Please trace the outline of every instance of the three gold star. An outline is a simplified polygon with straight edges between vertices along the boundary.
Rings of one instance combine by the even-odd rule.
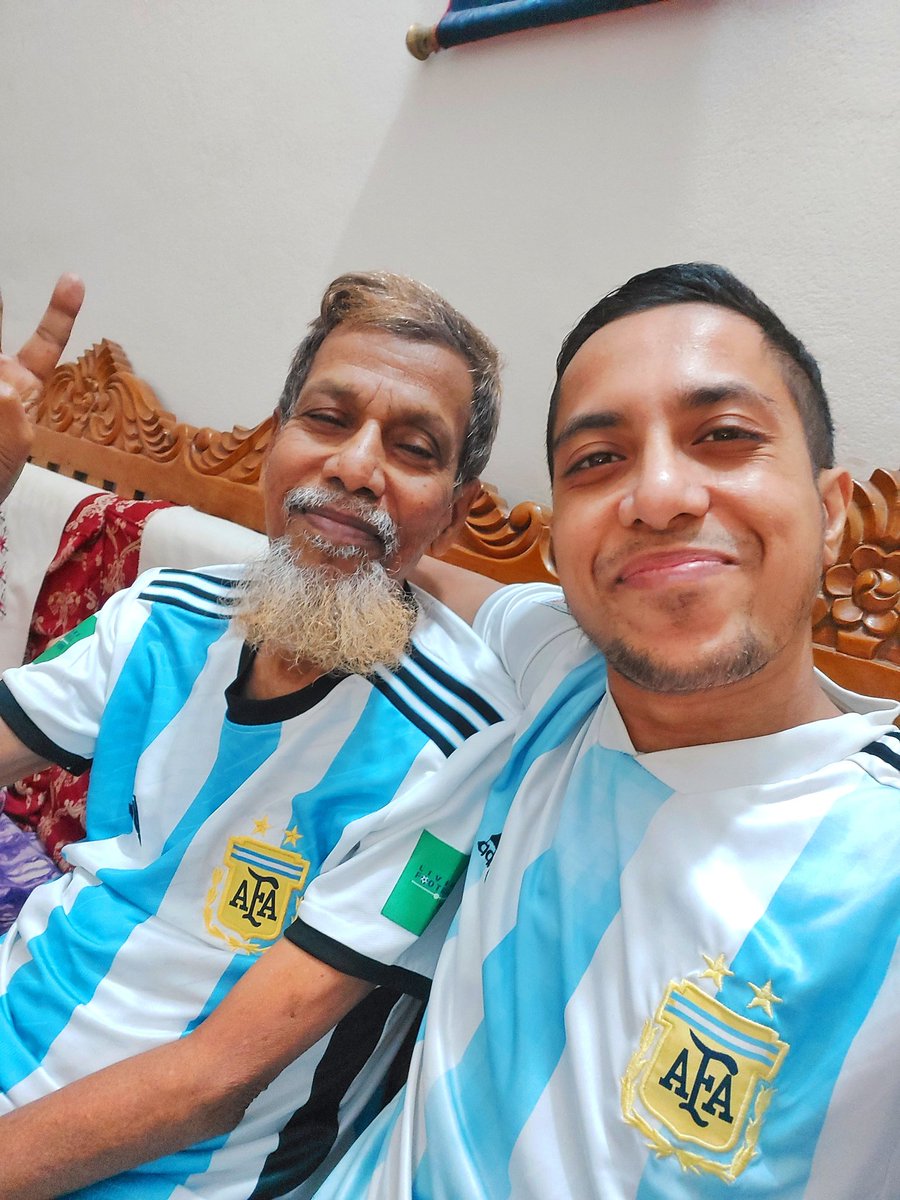
[[[784,1001],[773,993],[772,980],[768,980],[762,988],[748,981],[748,985],[754,993],[754,998],[747,1004],[747,1008],[761,1007],[769,1017],[773,1018],[773,1004],[780,1004]]]
[[[714,960],[709,956],[703,954],[702,956],[707,965],[707,970],[700,973],[699,978],[709,978],[713,981],[717,991],[721,990],[723,982],[724,976],[732,976],[734,973],[725,965],[725,955],[721,954]]]

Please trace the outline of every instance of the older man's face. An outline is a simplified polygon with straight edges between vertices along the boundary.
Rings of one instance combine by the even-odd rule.
[[[609,658],[611,670],[649,690],[687,692],[737,681],[782,655],[808,649],[810,612],[824,562],[833,562],[844,521],[840,472],[824,471],[814,478],[800,418],[777,361],[754,322],[729,310],[702,304],[682,304],[653,309],[617,320],[594,334],[580,349],[563,376],[555,434],[554,549],[560,576],[574,616]]]
[[[468,366],[462,356],[442,345],[412,341],[375,329],[342,327],[329,334],[319,349],[290,419],[274,438],[263,472],[267,531],[271,538],[289,536],[300,561],[348,570],[365,559],[381,561],[391,575],[401,580],[430,545],[443,550],[465,516],[475,485],[454,491],[456,473],[470,412],[472,387]],[[311,489],[292,499],[291,494],[297,488]]]

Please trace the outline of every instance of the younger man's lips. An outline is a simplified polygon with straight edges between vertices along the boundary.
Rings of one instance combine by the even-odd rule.
[[[672,583],[697,581],[726,567],[734,565],[734,559],[723,551],[694,548],[680,549],[639,555],[627,561],[617,573],[616,583],[640,587],[651,587]]]

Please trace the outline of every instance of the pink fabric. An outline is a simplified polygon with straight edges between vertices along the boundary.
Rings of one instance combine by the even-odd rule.
[[[6,613],[6,563],[8,547],[8,535],[5,514],[0,509],[0,617],[5,617]]]
[[[64,530],[57,552],[47,571],[34,610],[25,658],[26,663],[41,654],[52,642],[97,610],[110,595],[133,582],[137,574],[141,536],[146,520],[153,511],[170,506],[168,501],[129,500],[107,492],[86,497],[74,510]],[[65,869],[66,863],[59,857],[65,845],[84,836],[85,800],[90,772],[75,777],[55,766],[19,782],[6,790],[5,810],[20,826],[34,830],[54,860]]]

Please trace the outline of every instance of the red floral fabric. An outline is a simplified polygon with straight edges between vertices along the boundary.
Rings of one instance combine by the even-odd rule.
[[[86,497],[72,513],[63,532],[57,553],[49,566],[35,606],[25,656],[26,663],[39,655],[55,640],[97,610],[110,595],[132,583],[137,575],[142,528],[152,511],[171,506],[168,501],[128,500],[108,492]],[[19,782],[6,790],[5,812],[24,827],[34,829],[54,860],[64,868],[68,865],[59,857],[65,845],[84,836],[85,800],[90,772],[75,777],[55,766]]]

